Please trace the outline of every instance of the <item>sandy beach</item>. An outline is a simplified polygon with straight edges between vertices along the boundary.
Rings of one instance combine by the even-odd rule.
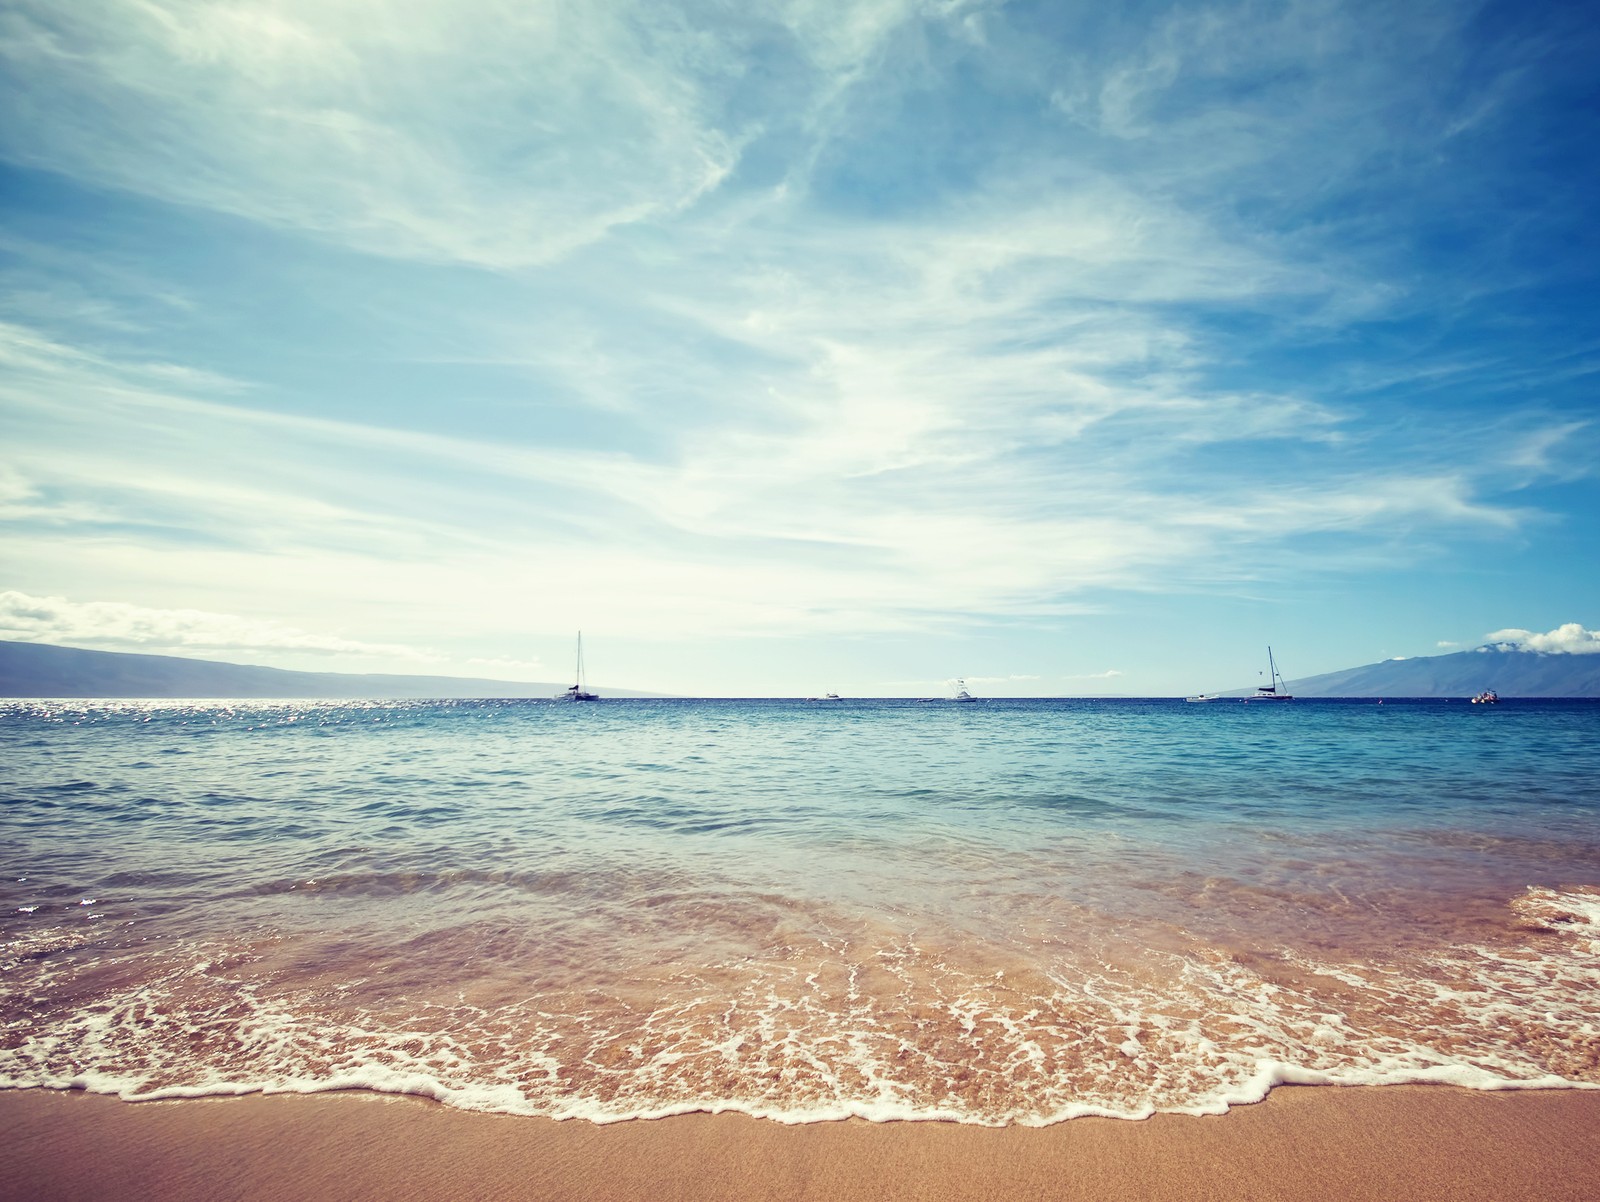
[[[851,1121],[790,1126],[735,1115],[698,1115],[606,1125],[467,1113],[416,1099],[355,1094],[125,1103],[109,1097],[35,1090],[0,1092],[4,1197],[37,1201],[159,1198],[169,1202],[438,1199],[515,1199],[673,1202],[927,1199],[948,1202],[967,1199],[1227,1200],[1304,1199],[1590,1199],[1600,1187],[1600,1091],[1473,1092],[1446,1087],[1288,1088],[1220,1117],[1159,1116],[1144,1122],[1080,1119],[1042,1129]]]

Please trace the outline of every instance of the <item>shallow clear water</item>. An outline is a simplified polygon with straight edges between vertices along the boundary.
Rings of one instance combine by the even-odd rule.
[[[0,711],[0,933],[0,1084],[74,1086],[141,1096],[361,1086],[426,1094],[465,1107],[602,1119],[729,1107],[794,1121],[850,1115],[1041,1123],[1081,1113],[1208,1111],[1259,1097],[1276,1081],[1447,1080],[1487,1088],[1600,1082],[1600,704],[1581,702],[1204,704],[1162,701],[470,703],[7,703]]]

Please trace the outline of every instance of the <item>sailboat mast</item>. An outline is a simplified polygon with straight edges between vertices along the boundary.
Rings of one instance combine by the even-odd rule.
[[[1273,653],[1269,644],[1269,686],[1276,692],[1277,680],[1277,675]]]
[[[579,691],[583,691],[584,681],[584,671],[581,629],[577,633],[576,656],[576,681]]]

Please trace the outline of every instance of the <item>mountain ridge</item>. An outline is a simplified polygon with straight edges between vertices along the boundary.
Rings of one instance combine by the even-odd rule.
[[[1475,649],[1438,656],[1393,659],[1285,682],[1290,693],[1298,697],[1469,697],[1490,689],[1505,697],[1600,697],[1600,654],[1528,651],[1490,644]],[[1244,689],[1222,694],[1228,696],[1250,696],[1254,690]]]
[[[393,699],[549,698],[565,690],[566,684],[551,682],[521,682],[441,676],[294,671],[220,661],[140,653],[102,651],[33,642],[0,640],[0,698],[226,698]],[[616,698],[650,698],[670,695],[595,686],[602,696]]]

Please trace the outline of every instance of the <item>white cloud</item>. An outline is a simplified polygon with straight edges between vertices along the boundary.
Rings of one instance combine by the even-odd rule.
[[[65,6],[45,0],[17,0],[0,41],[7,121],[0,150],[14,160],[114,187],[314,233],[379,254],[507,267],[550,261],[627,224],[682,209],[719,184],[738,158],[731,138],[705,122],[694,73],[674,69],[719,52],[709,38],[663,15],[593,0],[506,5],[492,0],[392,0],[380,8],[309,0],[215,4],[202,0],[93,0]]]
[[[1098,673],[1076,674],[1067,676],[1066,679],[1109,679],[1118,677],[1124,674],[1121,670],[1110,669]]]
[[[1127,361],[1162,353],[1130,329],[1086,346],[1068,337],[1056,352],[985,355],[962,340],[987,338],[981,314],[967,334],[929,313],[886,318],[882,341],[825,327],[820,298],[788,319],[797,331],[783,346],[806,365],[786,378],[783,403],[706,430],[692,428],[656,456],[536,447],[259,409],[247,384],[66,345],[17,326],[0,326],[0,362],[15,369],[0,388],[25,465],[0,482],[0,514],[14,522],[13,548],[71,575],[36,577],[67,593],[132,578],[142,596],[166,577],[192,591],[225,580],[236,590],[215,607],[231,609],[241,596],[304,597],[302,628],[336,579],[340,602],[383,614],[402,596],[421,631],[425,612],[454,627],[469,610],[477,623],[560,631],[582,624],[654,638],[689,633],[772,634],[946,629],[999,615],[1079,612],[1088,593],[1106,587],[1168,590],[1218,576],[1239,549],[1316,533],[1364,537],[1417,526],[1504,529],[1520,516],[1479,499],[1469,470],[1431,479],[1380,466],[1359,478],[1306,474],[1263,491],[1248,477],[1186,482],[1179,466],[1190,442],[1297,435],[1273,423],[1270,397],[1212,396],[1164,376],[1133,383],[1116,377]],[[1305,438],[1318,442],[1333,419],[1316,408],[1288,406]],[[341,624],[372,625],[341,611]]]
[[[1486,644],[1496,647],[1545,653],[1600,654],[1600,630],[1589,630],[1577,622],[1563,624],[1548,632],[1538,633],[1518,628],[1501,629],[1486,636]]]
[[[335,635],[309,633],[277,622],[190,609],[157,609],[116,602],[74,602],[58,596],[34,596],[14,590],[0,591],[0,638],[83,646],[152,651],[288,651],[333,654],[376,655],[426,660],[431,656],[402,646],[365,643]]]
[[[1462,644],[1454,641],[1441,640],[1436,643],[1437,647],[1442,649],[1458,647]]]

